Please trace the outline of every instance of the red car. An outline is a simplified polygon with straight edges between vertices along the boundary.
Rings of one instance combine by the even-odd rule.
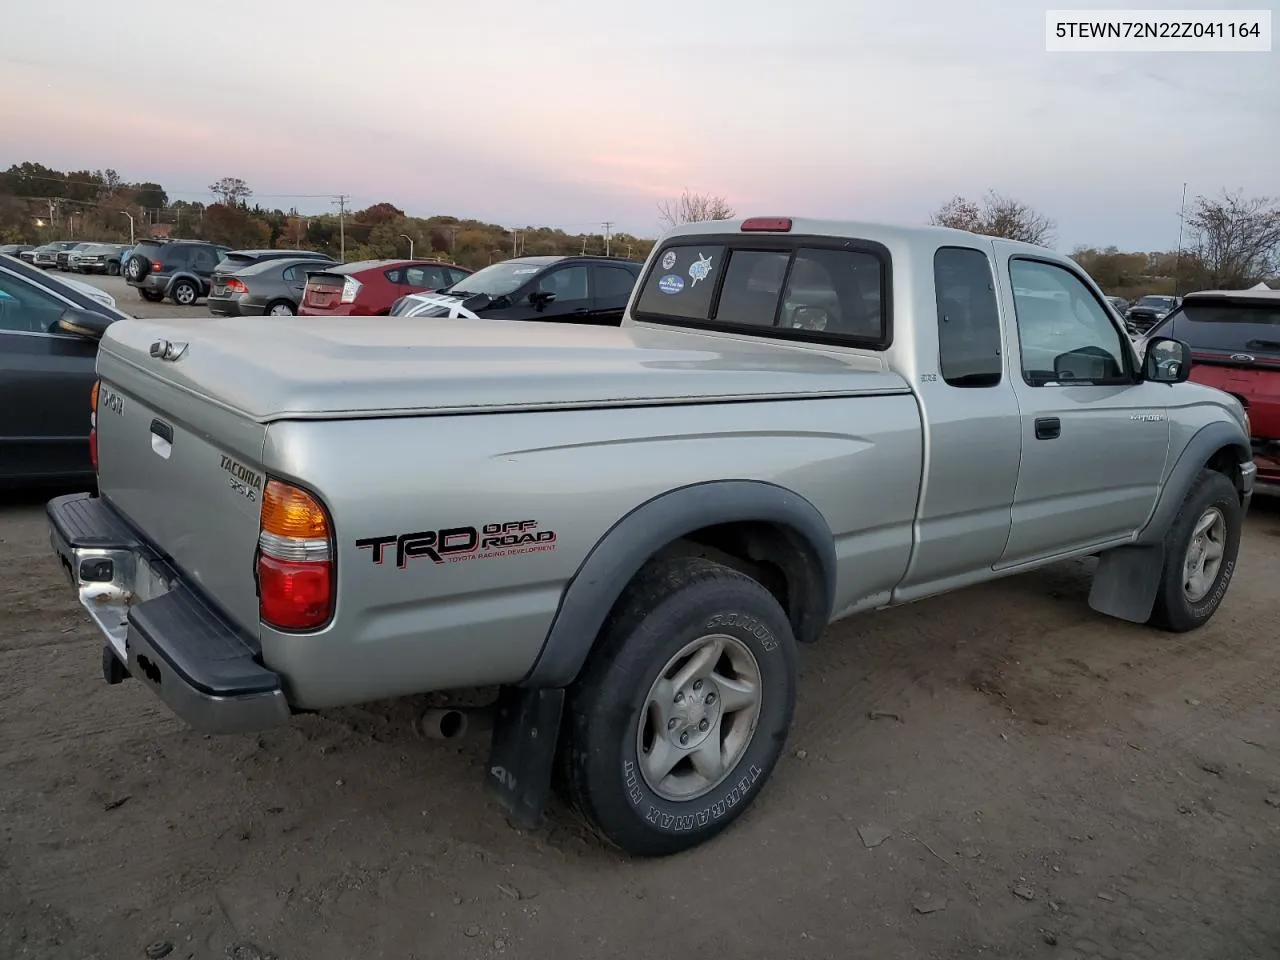
[[[1257,473],[1255,490],[1260,493],[1280,494],[1280,291],[1270,290],[1212,291],[1188,294],[1180,306],[1146,335],[1171,336],[1190,344],[1194,362],[1189,379],[1234,395],[1244,405],[1249,421]]]
[[[451,285],[473,272],[465,268],[432,260],[370,260],[331,266],[316,270],[308,269],[308,277],[298,312],[299,316],[365,316],[386,315],[397,300],[407,294],[440,289]]]

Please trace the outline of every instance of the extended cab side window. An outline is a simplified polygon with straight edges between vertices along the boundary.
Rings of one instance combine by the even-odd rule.
[[[940,372],[945,382],[956,387],[988,387],[998,385],[1002,379],[1001,331],[991,263],[985,253],[973,248],[945,247],[937,250],[934,259],[935,292],[937,305]]]
[[[1073,272],[1061,266],[1043,261],[1016,258],[1009,261],[1024,380],[1031,386],[1082,384],[1115,384],[1129,382],[1130,377],[1125,359],[1125,344],[1109,313],[1092,292]]]

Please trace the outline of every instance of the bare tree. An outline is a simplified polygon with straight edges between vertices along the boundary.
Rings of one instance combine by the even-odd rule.
[[[1190,234],[1189,247],[1203,263],[1209,284],[1217,288],[1244,287],[1280,269],[1280,200],[1264,197],[1245,199],[1240,191],[1223,190],[1219,199],[1198,196],[1186,222]]]
[[[999,194],[994,191],[988,191],[981,204],[960,196],[953,197],[930,217],[931,224],[959,229],[979,234],[1047,246],[1053,243],[1057,225],[1054,221],[1022,202]]]
[[[241,178],[225,177],[208,186],[215,199],[215,202],[230,206],[236,206],[241,204],[251,196],[253,192]]]
[[[686,189],[678,200],[665,201],[658,204],[659,223],[668,230],[684,223],[731,219],[735,216],[735,211],[721,195],[691,193]]]

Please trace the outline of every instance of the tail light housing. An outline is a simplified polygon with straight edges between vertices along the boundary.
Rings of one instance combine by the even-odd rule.
[[[229,278],[225,284],[225,288],[228,293],[239,294],[244,294],[248,292],[247,287],[244,282],[236,278]]]
[[[353,277],[347,277],[343,284],[340,302],[345,304],[354,303],[362,286],[361,282]]]
[[[91,405],[89,443],[89,451],[91,463],[96,474],[98,468],[98,453],[96,427],[96,419],[101,381],[95,380],[91,389]]]
[[[261,619],[267,626],[287,631],[308,631],[320,628],[330,620],[334,610],[335,593],[334,538],[329,513],[317,497],[302,488],[277,480],[268,480],[262,498],[257,569]]]

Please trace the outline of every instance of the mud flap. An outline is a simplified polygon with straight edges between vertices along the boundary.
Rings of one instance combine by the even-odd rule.
[[[1088,603],[1092,609],[1102,614],[1135,623],[1146,623],[1151,616],[1161,579],[1164,563],[1164,550],[1161,544],[1140,547],[1129,546],[1112,549],[1101,554],[1092,582]]]
[[[541,826],[550,792],[556,747],[566,690],[559,688],[542,688],[534,689],[503,687],[500,691],[495,713],[486,781],[488,787],[507,811],[514,826],[533,831]]]

